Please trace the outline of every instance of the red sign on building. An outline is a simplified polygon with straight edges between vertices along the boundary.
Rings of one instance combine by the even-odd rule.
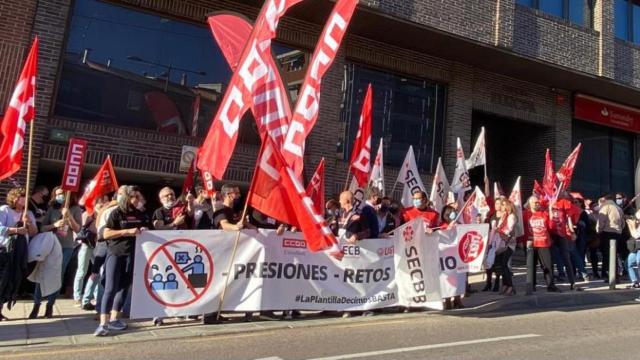
[[[577,94],[574,99],[574,117],[578,119],[637,133],[640,133],[640,109],[635,108],[582,94]]]

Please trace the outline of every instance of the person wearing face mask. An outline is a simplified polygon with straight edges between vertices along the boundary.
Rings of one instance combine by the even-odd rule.
[[[393,230],[399,226],[400,222],[396,218],[391,212],[391,208],[392,203],[390,198],[385,196],[383,198],[377,213],[378,222],[379,226],[379,236],[384,238],[388,237]]]
[[[450,286],[446,286],[445,282],[449,284],[455,284],[455,288],[462,288],[466,289],[467,281],[467,274],[465,273],[451,272],[447,274],[446,279],[441,278],[441,288],[453,288]],[[454,206],[450,205],[446,205],[442,210],[441,219],[441,223],[449,229],[454,227],[458,216],[458,212]],[[459,295],[449,297],[444,297],[443,300],[444,310],[461,309],[465,307],[462,302],[462,297]]]
[[[369,229],[369,238],[378,238],[380,229],[377,212],[382,202],[380,191],[377,187],[369,186],[365,190],[366,201],[364,205],[361,210],[361,216],[366,219]]]
[[[561,292],[556,286],[554,281],[553,270],[554,265],[552,259],[550,248],[552,244],[551,236],[549,232],[552,228],[553,224],[550,219],[548,212],[543,209],[539,197],[533,196],[528,199],[529,209],[524,211],[523,218],[527,240],[527,244],[534,248],[537,256],[541,263],[547,287],[547,291],[552,292]]]
[[[440,226],[440,217],[438,213],[430,207],[431,204],[425,192],[423,191],[419,191],[413,194],[413,207],[404,210],[402,213],[403,222],[405,223],[418,217],[422,217],[424,221],[425,233],[430,234],[431,233]]]
[[[150,224],[145,214],[138,210],[139,202],[142,197],[139,191],[134,186],[127,186],[117,195],[117,207],[109,215],[103,229],[103,236],[107,243],[107,255],[104,266],[105,284],[104,293],[100,305],[100,323],[93,336],[107,336],[110,330],[121,331],[127,329],[127,324],[120,319],[124,303],[127,297],[127,291],[132,281],[133,275],[133,265],[136,236],[148,229]]]
[[[176,201],[176,197],[174,191],[169,187],[163,187],[159,193],[159,199],[162,205],[160,208],[156,209],[152,217],[153,226],[155,230],[167,230],[188,229],[190,228],[189,224],[191,223],[187,209]]]
[[[48,209],[48,203],[50,199],[49,191],[47,187],[43,185],[39,185],[34,188],[34,192],[29,199],[28,210],[32,212],[35,216],[38,227],[40,227],[46,213]]]
[[[325,207],[325,218],[330,229],[335,236],[338,236],[339,227],[340,209],[340,204],[336,199],[331,199],[326,202]]]
[[[223,199],[222,203],[223,207],[213,213],[213,228],[215,229],[233,231],[239,231],[246,227],[254,228],[255,227],[248,223],[243,219],[239,219],[240,215],[236,214],[235,209],[239,207],[241,203],[241,194],[239,187],[227,184],[225,184],[221,189]]]
[[[56,187],[52,192],[53,196],[49,203],[49,208],[43,219],[40,229],[41,232],[54,232],[62,248],[62,270],[60,276],[64,279],[64,275],[72,256],[75,245],[74,234],[80,230],[82,221],[82,209],[74,204],[68,209],[64,207],[66,199],[65,192],[60,187]],[[34,295],[34,305],[29,317],[31,320],[37,318],[42,298],[40,286],[36,284]],[[53,315],[53,306],[59,292],[51,293],[47,298],[47,303],[44,318],[51,318]]]

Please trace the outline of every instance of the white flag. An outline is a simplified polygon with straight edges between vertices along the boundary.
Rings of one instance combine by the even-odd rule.
[[[384,179],[383,164],[383,139],[381,138],[377,154],[374,161],[373,167],[370,174],[369,183],[370,186],[378,188],[383,196],[385,195]]]
[[[425,188],[419,175],[412,146],[410,146],[397,178],[396,183],[400,182],[403,186],[403,193],[401,202],[404,207],[412,207],[413,205],[412,195],[416,192],[421,191],[425,191]]]
[[[498,199],[499,197],[505,195],[503,194],[502,194],[501,190],[498,186],[498,183],[496,182],[494,182],[493,191],[493,196],[494,200]]]
[[[433,204],[434,210],[440,214],[445,205],[449,203],[448,200],[450,189],[449,183],[443,166],[440,158],[439,158],[436,171],[433,180],[432,188],[430,196],[430,199]]]
[[[467,170],[471,169],[478,166],[485,165],[486,163],[486,158],[485,135],[485,130],[483,126],[470,156],[466,161],[466,166]]]
[[[473,192],[462,207],[461,214],[459,218],[459,222],[465,224],[473,224],[477,223],[477,217],[479,214],[482,220],[480,221],[484,223],[490,210],[490,208],[487,202],[485,194],[476,186]]]
[[[360,210],[364,204],[366,200],[365,198],[364,189],[359,186],[355,176],[354,176],[349,186],[349,191],[352,192],[353,196],[354,196],[353,201],[353,206],[355,210]]]
[[[518,177],[511,193],[509,199],[514,205],[516,211],[517,223],[515,227],[515,236],[518,237],[524,235],[523,216],[523,208],[522,203],[521,190],[520,185],[521,177]]]
[[[461,143],[460,138],[457,138],[457,147],[456,158],[457,158],[455,171],[453,180],[451,184],[451,190],[455,193],[463,193],[468,190],[471,190],[470,180],[468,172],[466,166],[464,154]]]

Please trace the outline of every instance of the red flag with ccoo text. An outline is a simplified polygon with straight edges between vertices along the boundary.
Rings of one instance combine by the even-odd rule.
[[[36,36],[27,58],[3,118],[0,127],[0,180],[9,177],[19,170],[22,162],[22,155],[27,122],[35,120],[35,98],[37,65],[39,41]]]
[[[364,99],[360,118],[358,131],[354,143],[350,164],[350,168],[359,186],[364,188],[367,184],[371,167],[371,139],[372,107],[372,87],[369,83]]]

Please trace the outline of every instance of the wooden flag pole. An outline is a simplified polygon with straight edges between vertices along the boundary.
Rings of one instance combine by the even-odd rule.
[[[238,230],[235,239],[231,257],[227,271],[227,274],[225,278],[225,282],[219,303],[216,316],[216,321],[219,321],[226,294],[226,291],[228,287],[229,278],[231,274],[233,263],[235,259],[241,233],[241,230]],[[263,152],[267,139],[264,139],[257,159],[252,178],[250,187],[247,194],[247,197],[240,220],[242,223],[247,215],[248,208],[255,184],[255,180]]]
[[[345,182],[344,191],[347,191],[349,188],[349,179],[350,171],[348,168],[347,173],[347,174]]]
[[[28,213],[28,203],[30,196],[31,169],[32,165],[33,142],[34,126],[35,119],[30,120],[29,135],[28,155],[27,168],[27,178],[25,186],[25,206],[23,212],[23,217],[26,217]]]

